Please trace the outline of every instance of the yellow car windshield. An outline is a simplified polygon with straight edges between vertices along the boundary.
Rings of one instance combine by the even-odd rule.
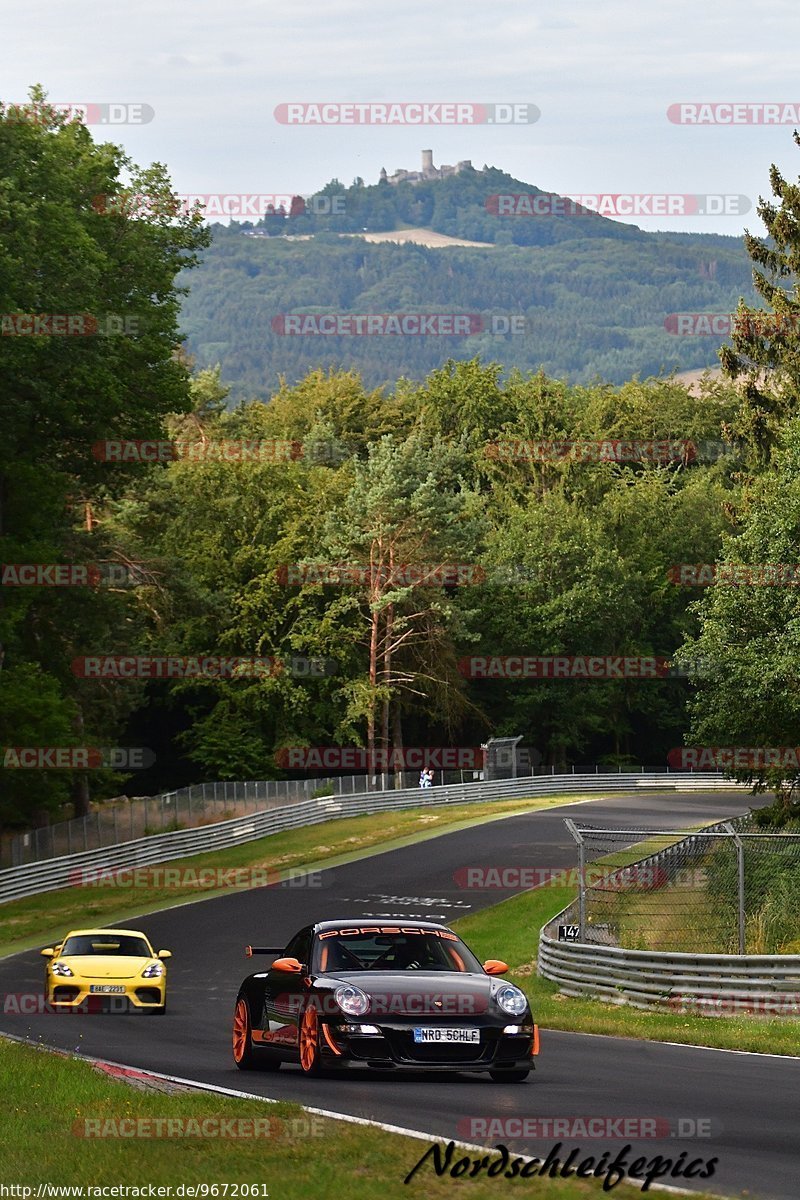
[[[127,935],[98,935],[78,935],[68,938],[60,952],[60,957],[70,956],[115,955],[134,957],[152,957],[152,952],[143,938]]]

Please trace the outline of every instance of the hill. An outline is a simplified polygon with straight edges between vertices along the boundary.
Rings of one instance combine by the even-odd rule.
[[[261,222],[214,226],[214,237],[183,306],[182,328],[200,367],[222,361],[235,397],[266,394],[283,375],[292,383],[316,365],[358,369],[370,387],[403,378],[419,379],[448,358],[467,359],[478,354],[509,369],[538,370],[579,383],[599,377],[618,384],[634,376],[715,366],[720,330],[675,332],[671,314],[725,314],[734,311],[741,295],[753,303],[750,264],[740,239],[689,233],[650,233],[567,204],[553,215],[501,217],[491,211],[497,195],[548,195],[498,170],[469,170],[442,180],[345,188],[334,180],[292,216],[268,214]],[[448,332],[447,324],[420,334],[393,332],[386,323],[347,322],[345,314],[465,313],[461,334]],[[482,245],[424,245],[420,230]],[[395,230],[404,240],[367,241],[367,237]],[[333,317],[327,323],[305,319],[311,314]]]

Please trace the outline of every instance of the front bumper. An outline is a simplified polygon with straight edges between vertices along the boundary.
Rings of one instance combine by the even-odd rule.
[[[354,1024],[327,1024],[320,1045],[327,1066],[357,1066],[380,1070],[487,1071],[501,1069],[534,1068],[533,1055],[538,1051],[538,1036],[535,1025],[517,1033],[505,1033],[502,1026],[479,1026],[480,1043],[415,1043],[413,1036],[413,1024],[406,1022],[377,1022],[378,1033],[354,1033]]]
[[[166,1003],[166,981],[158,979],[149,980],[133,979],[119,985],[122,990],[117,992],[91,992],[92,981],[66,978],[50,982],[47,992],[47,1003],[57,1010],[115,1011],[122,1012],[137,1009],[142,1010],[160,1008]]]

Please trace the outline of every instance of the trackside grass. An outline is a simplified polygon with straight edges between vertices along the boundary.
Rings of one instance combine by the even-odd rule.
[[[306,871],[343,864],[375,852],[388,850],[500,817],[576,803],[588,796],[564,795],[437,807],[423,806],[402,811],[333,820],[247,842],[233,848],[182,858],[157,866],[160,873],[176,867],[186,873],[265,868],[275,876],[301,869]],[[112,886],[108,878],[103,884],[73,887],[0,904],[0,957],[43,945],[64,934],[68,928],[89,925],[113,925],[168,906],[224,894],[230,888],[197,886],[189,882],[175,886]]]
[[[570,887],[542,887],[521,894],[492,907],[456,921],[453,925],[481,958],[500,957],[510,965],[509,978],[528,994],[536,1021],[545,1029],[591,1033],[796,1056],[800,1050],[797,1019],[792,1017],[706,1016],[659,1010],[647,1010],[590,999],[570,998],[558,992],[557,985],[536,975],[539,932],[542,926],[575,898],[575,889]],[[543,1038],[543,1053],[547,1047],[546,1032]]]
[[[0,1085],[3,1097],[3,1126],[0,1138],[0,1179],[5,1183],[35,1187],[40,1184],[70,1187],[128,1185],[146,1188],[150,1185],[208,1185],[203,1195],[214,1200],[264,1200],[298,1200],[346,1195],[349,1200],[423,1200],[467,1195],[478,1200],[505,1195],[534,1195],[541,1200],[599,1200],[605,1194],[599,1181],[541,1178],[508,1180],[479,1176],[466,1182],[446,1175],[438,1177],[427,1163],[405,1185],[403,1181],[432,1143],[306,1113],[300,1106],[286,1103],[270,1104],[191,1091],[168,1094],[136,1089],[74,1059],[53,1055],[0,1038]],[[612,1189],[617,1200],[631,1200],[642,1195],[641,1187],[622,1182]],[[581,1156],[601,1153],[586,1142]],[[153,1132],[171,1128],[172,1136],[152,1137]],[[617,1145],[602,1146],[616,1154]]]

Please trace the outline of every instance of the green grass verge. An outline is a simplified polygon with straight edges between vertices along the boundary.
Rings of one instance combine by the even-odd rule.
[[[193,1092],[166,1094],[138,1090],[80,1062],[0,1039],[0,1085],[3,1097],[3,1134],[0,1140],[0,1177],[3,1183],[30,1186],[45,1183],[65,1186],[146,1185],[263,1185],[271,1200],[302,1200],[346,1194],[349,1200],[380,1200],[452,1197],[459,1183],[447,1175],[438,1178],[427,1163],[405,1186],[403,1180],[427,1150],[429,1143],[376,1129],[305,1114],[300,1106],[286,1103],[270,1104]],[[541,1200],[591,1200],[604,1195],[599,1181],[542,1178],[500,1181],[479,1176],[465,1185],[470,1197],[482,1200],[513,1188],[513,1194],[530,1195],[532,1186]],[[258,1118],[261,1136],[248,1138],[204,1137],[85,1136],[87,1128],[93,1132],[142,1129],[142,1124],[117,1124],[150,1119],[150,1130],[158,1119],[206,1122],[205,1129],[218,1130],[218,1119],[251,1121]],[[618,1200],[631,1200],[642,1195],[641,1188],[623,1183],[613,1189]],[[586,1146],[581,1150],[596,1156],[613,1145]]]
[[[788,1055],[800,1054],[797,1019],[789,1017],[706,1016],[659,1010],[647,1010],[595,1000],[568,997],[559,992],[556,984],[541,978],[535,973],[540,927],[575,898],[575,889],[544,887],[520,894],[497,905],[456,921],[453,926],[475,951],[479,958],[500,957],[509,964],[511,970],[508,977],[524,989],[530,998],[535,1020],[546,1029],[580,1032]]]
[[[196,870],[266,868],[277,873],[330,867],[505,816],[574,803],[588,796],[563,795],[448,806],[435,809],[428,805],[403,811],[334,820],[277,834],[225,850],[210,852],[158,865],[159,872],[173,867]],[[112,925],[176,904],[215,897],[235,888],[205,888],[186,884],[182,886],[111,886],[108,880],[103,886],[77,886],[21,899],[0,905],[0,957],[46,944],[63,936],[71,928],[89,925]]]
[[[600,890],[589,886],[587,897],[587,919],[596,923],[609,922],[614,925],[618,944],[629,949],[705,953],[736,953],[738,943],[735,925],[735,913],[710,900],[704,883],[693,887],[684,884],[675,888]],[[700,825],[688,825],[679,835],[648,838],[631,847],[615,851],[594,860],[589,867],[611,870],[636,863],[679,842],[690,832],[704,828]],[[690,870],[696,872],[701,864],[693,860]]]

